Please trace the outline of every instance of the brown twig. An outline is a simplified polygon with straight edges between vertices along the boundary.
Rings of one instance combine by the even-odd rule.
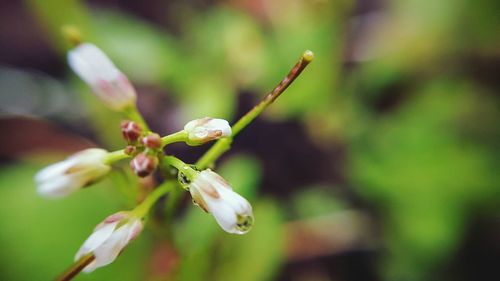
[[[95,260],[95,256],[91,253],[87,254],[87,255],[83,256],[77,261],[71,265],[68,269],[55,279],[55,281],[67,281],[71,280],[79,273],[88,265],[93,261]]]

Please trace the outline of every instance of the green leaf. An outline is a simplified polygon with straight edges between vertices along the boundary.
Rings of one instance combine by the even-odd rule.
[[[375,202],[383,211],[385,236],[391,254],[387,261],[385,271],[389,280],[402,280],[410,277],[416,280],[422,280],[451,253],[461,237],[463,225],[466,223],[464,214],[470,209],[499,198],[497,188],[499,181],[495,167],[498,159],[491,146],[487,146],[471,137],[463,120],[474,120],[478,122],[487,122],[487,117],[488,101],[475,95],[478,90],[464,83],[436,80],[415,94],[402,106],[394,112],[375,119],[369,128],[353,145],[350,172],[350,178],[360,194]],[[497,110],[496,121],[500,118]]]

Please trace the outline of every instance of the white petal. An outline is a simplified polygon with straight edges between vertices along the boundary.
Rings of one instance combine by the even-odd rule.
[[[60,198],[66,196],[75,191],[79,189],[82,185],[78,182],[75,182],[71,177],[67,176],[61,176],[54,179],[40,184],[38,185],[37,192],[41,195],[45,197],[54,198]]]
[[[221,227],[223,229],[227,232],[232,233],[236,233],[236,229],[237,217],[234,211],[229,205],[222,201],[218,201],[219,204],[207,203],[209,207],[211,213],[217,222]]]
[[[252,208],[249,202],[239,194],[233,191],[227,182],[217,174],[208,169],[199,173],[195,180],[190,184],[190,191],[194,199],[203,203],[209,213],[213,215],[219,225],[226,231],[230,233],[241,234],[247,233],[251,225],[247,225],[245,230],[241,225],[238,225],[238,219],[247,218],[249,223],[253,223],[253,217]]]
[[[223,119],[212,119],[209,123],[210,128],[213,130],[218,130],[222,131],[222,137],[226,137],[231,136],[231,127],[227,121]]]
[[[124,225],[114,231],[111,236],[94,250],[93,252],[95,259],[91,266],[87,266],[84,270],[86,272],[92,272],[95,268],[104,266],[109,264],[113,262],[122,250],[128,243],[129,227]]]
[[[99,80],[112,81],[116,79],[121,73],[114,65],[111,61],[99,48],[92,44],[88,43],[84,43],[71,50],[68,54],[68,62],[73,71],[79,75],[86,83],[95,86]]]
[[[247,217],[253,217],[252,208],[248,201],[240,195],[228,188],[218,189],[220,198],[214,199],[207,197],[206,202],[210,211],[220,226],[227,232],[237,234],[243,234],[247,232],[239,229],[237,224],[238,216]]]
[[[84,255],[92,252],[103,244],[112,234],[116,226],[120,222],[116,222],[102,225],[100,228],[95,230],[88,238],[81,247],[75,256],[75,260],[79,259]]]
[[[37,183],[40,183],[49,180],[53,178],[58,177],[62,174],[70,167],[74,164],[75,161],[66,159],[66,160],[53,164],[44,168],[37,173],[34,178]]]
[[[229,124],[226,120],[222,119],[217,119],[207,117],[198,119],[189,122],[184,126],[184,130],[188,133],[188,138],[187,145],[199,145],[212,140],[217,139],[221,137],[227,137],[231,135],[231,128]]]
[[[115,230],[100,246],[93,251],[95,258],[94,262],[92,263],[83,270],[86,272],[90,272],[94,270],[99,267],[107,265],[113,262],[121,252],[128,244],[128,243],[138,235],[142,229],[142,223],[139,219],[135,219],[129,222]]]
[[[75,191],[89,183],[97,180],[109,172],[111,167],[103,163],[104,158],[108,152],[103,149],[92,148],[84,150],[69,157],[65,160],[46,167],[37,173],[34,178],[37,185],[37,190],[39,194],[48,197],[62,197]]]
[[[184,130],[187,131],[191,131],[197,126],[198,120],[191,120],[193,121],[189,121],[184,127]]]

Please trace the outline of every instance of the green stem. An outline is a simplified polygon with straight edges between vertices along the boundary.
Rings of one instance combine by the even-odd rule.
[[[177,142],[185,142],[188,136],[188,134],[186,131],[182,130],[175,133],[162,137],[161,142],[162,140],[162,147],[164,147],[169,144]]]
[[[224,153],[230,149],[233,139],[233,137],[230,137],[226,138],[221,138],[204,154],[202,156],[196,163],[196,167],[200,169],[205,169],[207,168],[213,163]]]
[[[178,158],[174,156],[165,156],[163,159],[163,163],[174,167],[180,172],[184,174],[189,180],[193,180],[197,176],[198,172],[196,171],[188,165]]]
[[[145,121],[143,117],[135,105],[129,107],[124,110],[124,113],[128,119],[137,123],[142,129],[146,131],[150,131],[149,127]]]
[[[232,127],[232,137],[219,139],[196,163],[197,167],[201,169],[205,169],[213,163],[225,152],[230,149],[230,146],[235,136],[247,126],[258,116],[275,100],[285,91],[300,74],[313,59],[314,55],[312,51],[306,50],[302,55],[299,60],[290,71],[286,77],[253,108],[238,120]]]
[[[253,108],[242,117],[233,125],[232,130],[232,136],[233,138],[259,115],[290,86],[293,82],[301,73],[309,63],[313,60],[314,56],[313,52],[309,50],[306,50],[295,65],[290,71],[286,77],[270,92]]]
[[[169,195],[165,203],[165,218],[167,222],[171,222],[173,220],[175,212],[179,206],[181,201],[181,200],[185,194],[185,190],[184,190],[180,188],[174,188],[169,194]],[[175,184],[178,185],[178,183]]]
[[[176,183],[172,181],[168,181],[170,182],[165,182],[152,191],[145,200],[132,211],[133,214],[138,217],[141,218],[145,217],[149,211],[156,202],[157,200],[170,191],[176,186]]]
[[[67,281],[71,280],[88,265],[93,261],[94,261],[95,257],[92,253],[88,253],[80,258],[80,259],[70,266],[68,269],[55,279],[57,281]]]
[[[129,155],[125,154],[124,150],[116,150],[118,151],[109,152],[104,161],[105,164],[112,164],[120,160],[130,157]]]
[[[187,136],[187,132],[183,131],[181,131],[162,137],[162,147],[175,142],[184,142]],[[108,164],[112,164],[123,159],[130,157],[130,156],[125,153],[123,149],[122,150],[112,151],[114,152],[109,152],[104,161],[104,163]]]

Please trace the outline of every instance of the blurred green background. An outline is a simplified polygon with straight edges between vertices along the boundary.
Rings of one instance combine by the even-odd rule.
[[[84,147],[97,146],[115,150],[124,146],[119,129],[120,115],[107,110],[66,65],[65,55],[69,46],[60,32],[64,25],[79,27],[85,39],[101,47],[138,88],[140,110],[153,129],[165,135],[181,128],[186,121],[207,115],[235,121],[282,79],[304,50],[313,49],[316,59],[278,101],[236,138],[232,151],[222,157],[217,170],[253,203],[257,224],[247,236],[234,236],[222,232],[212,218],[191,205],[188,198],[179,206],[174,218],[165,217],[163,201],[145,231],[114,263],[91,274],[80,274],[75,280],[386,280],[390,281],[445,280],[500,280],[500,252],[500,1],[430,0],[254,0],[124,1],[116,0],[31,0],[0,2],[0,280],[50,280],[71,264],[73,256],[96,224],[111,213],[133,207],[139,190],[125,163],[123,173],[118,168],[111,178],[62,200],[48,200],[37,196],[32,178],[38,169]],[[175,144],[167,150],[192,163],[210,146],[192,148]]]

